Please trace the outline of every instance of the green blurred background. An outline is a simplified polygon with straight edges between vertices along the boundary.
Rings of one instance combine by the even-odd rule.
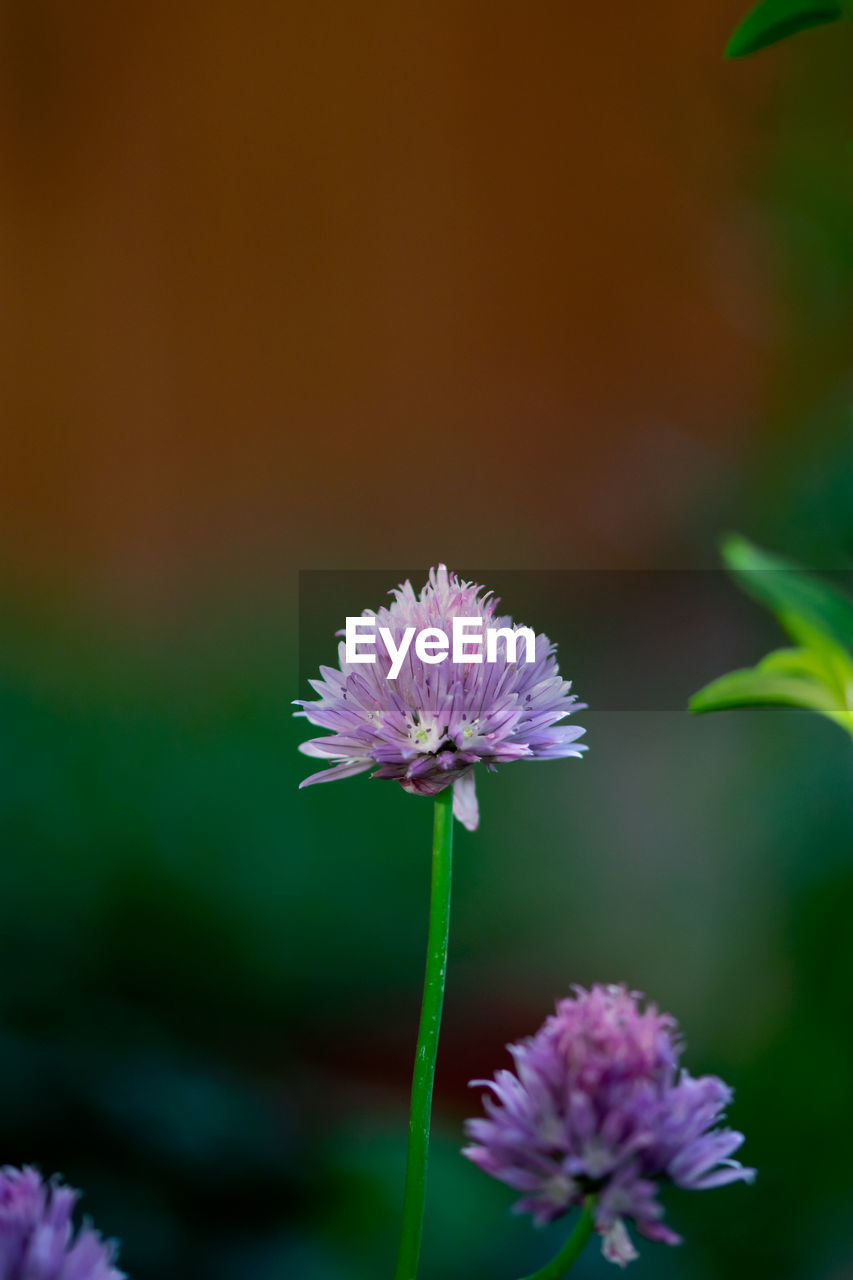
[[[505,607],[554,632],[563,668],[589,706],[586,758],[506,769],[481,784],[481,830],[458,835],[449,987],[439,1066],[423,1280],[508,1280],[543,1263],[564,1235],[509,1216],[510,1193],[458,1157],[462,1122],[478,1105],[466,1082],[505,1064],[504,1044],[533,1030],[572,982],[627,980],[681,1018],[691,1069],[729,1079],[757,1185],[667,1198],[682,1249],[643,1246],[637,1277],[852,1277],[853,756],[837,728],[796,712],[746,712],[692,721],[678,706],[693,687],[775,644],[773,624],[711,569],[725,527],[829,571],[853,564],[853,466],[849,405],[853,324],[852,31],[839,24],[732,67],[719,54],[741,6],[714,0],[612,9],[546,4],[333,5],[3,3],[2,446],[0,485],[0,1160],[64,1172],[103,1231],[123,1238],[123,1264],[134,1279],[369,1280],[392,1273],[400,1206],[408,1085],[422,975],[431,806],[365,777],[299,793],[300,758],[298,571],[389,567],[447,562],[461,569],[595,571],[596,591],[571,599],[573,577],[538,572],[499,584]],[[608,1274],[592,1249],[577,1277]]]

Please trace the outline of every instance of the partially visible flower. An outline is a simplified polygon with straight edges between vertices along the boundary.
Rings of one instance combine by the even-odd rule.
[[[71,1216],[80,1193],[54,1180],[46,1184],[35,1169],[5,1167],[0,1170],[0,1280],[123,1280],[124,1274],[114,1266],[115,1246],[110,1242],[104,1242],[91,1226],[85,1225],[75,1232]]]
[[[373,776],[398,781],[407,792],[432,796],[454,785],[454,814],[471,831],[479,824],[472,768],[480,762],[493,771],[496,765],[522,759],[549,759],[580,755],[586,748],[576,743],[585,729],[558,723],[581,706],[559,674],[554,645],[541,633],[535,639],[535,661],[509,661],[505,639],[497,639],[497,662],[424,664],[411,647],[397,679],[388,680],[392,659],[377,645],[374,664],[348,665],[343,642],[339,647],[339,669],[320,667],[322,679],[310,681],[320,700],[298,700],[301,715],[333,735],[311,739],[300,747],[305,754],[323,759],[331,766],[306,778],[300,786],[356,775],[378,766]],[[408,581],[390,592],[395,597],[390,607],[364,611],[363,617],[375,617],[377,628],[388,627],[398,648],[406,628],[437,628],[450,635],[453,617],[480,618],[484,627],[513,628],[510,617],[493,617],[497,601],[479,585],[462,581],[442,565],[430,571],[428,582],[417,596]]]
[[[641,995],[622,986],[595,985],[561,1001],[535,1035],[509,1047],[516,1069],[498,1071],[493,1081],[472,1081],[492,1091],[482,1098],[487,1117],[467,1121],[466,1132],[473,1141],[463,1153],[486,1172],[524,1194],[513,1209],[530,1213],[538,1223],[550,1222],[595,1193],[594,1221],[606,1259],[623,1266],[637,1256],[625,1225],[630,1219],[644,1237],[673,1245],[682,1240],[662,1222],[663,1208],[657,1198],[660,1182],[667,1180],[687,1189],[706,1189],[737,1180],[751,1181],[756,1173],[731,1158],[744,1136],[719,1125],[733,1092],[716,1076],[693,1077],[677,1065],[682,1048],[675,1020],[652,1005],[640,1009]]]

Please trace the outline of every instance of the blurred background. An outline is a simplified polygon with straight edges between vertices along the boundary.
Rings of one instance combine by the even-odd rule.
[[[436,563],[492,574],[507,609],[551,633],[588,711],[586,758],[503,770],[480,785],[481,830],[459,833],[448,997],[436,1088],[434,1145],[422,1280],[508,1280],[543,1263],[565,1236],[509,1216],[512,1194],[458,1157],[462,1120],[480,1105],[466,1082],[507,1063],[504,1044],[533,1031],[572,982],[627,980],[681,1018],[690,1069],[726,1077],[757,1185],[667,1198],[682,1249],[645,1245],[636,1276],[852,1278],[853,834],[851,745],[830,723],[793,712],[745,712],[692,721],[680,708],[692,688],[778,643],[773,623],[716,572],[718,535],[729,528],[830,572],[853,564],[853,456],[849,414],[853,331],[853,177],[849,101],[853,27],[827,26],[741,64],[723,64],[720,50],[742,10],[738,0],[604,7],[560,3],[126,3],[3,0],[1,13],[0,396],[0,1159],[66,1174],[136,1280],[370,1280],[391,1274],[397,1242],[409,1081],[422,977],[431,814],[429,803],[363,778],[300,793],[299,665],[333,658],[333,638],[315,625],[310,656],[298,651],[299,570],[383,570]],[[593,1248],[573,1274],[609,1274]]]

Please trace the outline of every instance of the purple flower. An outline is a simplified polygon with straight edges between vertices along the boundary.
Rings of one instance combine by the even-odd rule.
[[[71,1216],[79,1193],[54,1180],[46,1184],[33,1168],[0,1168],[0,1280],[123,1280],[123,1274],[113,1264],[115,1249],[111,1243],[105,1242],[90,1226],[85,1225],[75,1233]]]
[[[523,641],[513,655],[504,636],[496,636],[494,661],[421,661],[411,641],[397,675],[389,651],[377,642],[372,663],[348,664],[344,642],[339,647],[340,669],[320,667],[322,679],[309,682],[320,696],[318,701],[298,700],[301,715],[332,734],[302,743],[303,753],[324,759],[331,766],[305,779],[302,786],[358,774],[378,766],[372,776],[398,781],[407,792],[433,796],[452,784],[454,815],[471,831],[479,824],[473,769],[480,762],[493,771],[496,765],[522,759],[548,759],[580,755],[586,748],[576,744],[584,729],[558,723],[579,707],[558,670],[554,648],[545,635],[530,633],[531,662]],[[450,636],[454,618],[478,619],[483,628],[513,629],[510,617],[494,618],[497,601],[476,584],[463,582],[442,565],[430,571],[427,584],[417,596],[408,581],[392,591],[392,605],[361,615],[374,620],[378,636],[385,627],[397,652],[405,642],[407,629],[435,628]]]
[[[535,1035],[509,1047],[516,1069],[498,1071],[493,1081],[472,1081],[492,1091],[482,1099],[487,1118],[469,1119],[465,1130],[473,1142],[463,1153],[486,1172],[524,1194],[513,1210],[530,1213],[538,1223],[550,1222],[595,1193],[594,1221],[606,1259],[623,1266],[637,1256],[624,1223],[630,1218],[642,1236],[671,1245],[681,1241],[662,1221],[663,1209],[656,1196],[662,1179],[690,1189],[706,1189],[737,1180],[751,1181],[756,1173],[731,1158],[744,1136],[719,1125],[733,1092],[717,1076],[692,1077],[677,1065],[682,1048],[674,1018],[650,1006],[639,1008],[640,994],[619,986],[594,985],[589,991],[577,986],[572,997],[562,1000]]]

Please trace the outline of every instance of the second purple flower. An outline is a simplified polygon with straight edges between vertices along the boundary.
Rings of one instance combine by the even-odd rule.
[[[620,986],[594,986],[563,1000],[535,1035],[509,1047],[516,1071],[499,1070],[492,1081],[472,1081],[489,1089],[483,1100],[487,1117],[468,1120],[466,1128],[472,1143],[464,1152],[479,1168],[524,1194],[514,1207],[542,1223],[556,1219],[594,1195],[594,1227],[601,1236],[604,1256],[622,1266],[637,1256],[626,1229],[627,1219],[648,1239],[676,1245],[681,1238],[665,1224],[657,1190],[664,1180],[689,1189],[707,1189],[738,1180],[751,1181],[755,1172],[731,1158],[744,1139],[740,1133],[719,1126],[732,1095],[728,1086],[716,1076],[694,1077],[677,1066],[682,1047],[674,1019],[651,1005],[641,1009],[639,994]]]

